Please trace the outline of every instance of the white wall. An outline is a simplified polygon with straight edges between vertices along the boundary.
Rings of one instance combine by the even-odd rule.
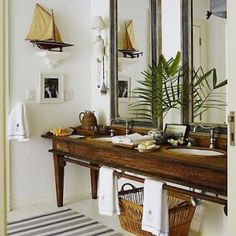
[[[122,0],[118,0],[118,20],[119,24],[118,41],[118,48],[122,50],[125,31],[125,22],[131,20],[133,21],[134,29],[134,33],[136,45],[138,50],[144,53],[137,58],[126,58],[122,57],[122,53],[118,54],[119,71],[118,76],[119,80],[128,79],[130,84],[129,90],[133,90],[135,88],[140,87],[140,84],[136,81],[143,80],[143,76],[141,73],[148,68],[151,63],[151,53],[150,42],[151,38],[150,27],[150,6],[149,1],[143,0],[139,0],[137,5],[137,0],[128,0],[130,1]],[[119,106],[119,116],[124,118],[129,117],[133,118],[133,114],[129,110],[128,104],[135,102],[135,98],[133,98],[131,93],[131,99],[126,99],[120,98],[118,106]]]
[[[59,104],[40,104],[35,101],[31,102],[26,102],[29,114],[31,132],[32,136],[30,141],[25,143],[11,142],[11,200],[13,208],[42,202],[55,200],[55,192],[52,160],[51,156],[48,152],[51,146],[51,142],[40,137],[40,135],[55,127],[59,126],[66,127],[79,125],[78,114],[83,110],[90,109],[91,99],[89,91],[91,87],[91,67],[90,63],[91,47],[90,12],[91,7],[90,2],[81,0],[73,1],[62,0],[56,2],[52,0],[41,0],[40,4],[46,8],[52,8],[54,11],[55,20],[64,41],[76,45],[63,50],[71,53],[70,57],[57,67],[51,69],[35,54],[40,50],[29,42],[24,40],[30,25],[36,0],[11,0],[10,3],[10,109],[19,101],[25,101],[25,90],[28,88],[37,90],[37,86],[38,76],[40,72],[60,72],[64,74],[64,78],[65,90],[74,90],[74,98]],[[69,198],[80,197],[88,193],[89,187],[88,171],[89,170],[68,164],[65,175],[65,198]]]
[[[162,1],[162,54],[168,59],[175,56],[177,52],[181,50],[181,23],[180,16],[181,10],[180,1],[178,0],[164,0],[166,1]]]
[[[109,75],[109,37],[109,33],[110,35],[109,28],[110,23],[109,20],[109,6],[110,8],[109,0],[99,0],[99,2],[96,0],[91,0],[91,8],[87,14],[91,14],[91,18],[90,18],[88,23],[90,24],[89,29],[91,28],[92,22],[95,16],[102,16],[106,24],[106,28],[101,33],[104,39],[106,47],[106,51],[107,55],[105,58],[105,81],[108,88],[108,93],[105,95],[101,95],[100,90],[97,86],[97,71],[96,56],[96,52],[95,45],[93,44],[98,33],[94,31],[90,32],[92,33],[92,51],[90,55],[91,69],[91,77],[89,78],[91,82],[90,87],[91,105],[91,109],[94,110],[98,120],[98,124],[111,124],[109,119],[110,115],[110,94],[109,85],[110,87],[109,80],[110,82]]]
[[[200,48],[201,65],[203,68],[204,72],[216,67],[218,83],[226,79],[227,79],[226,74],[226,29],[227,19],[218,17],[212,14],[210,18],[206,20],[206,13],[210,5],[210,1],[200,0],[194,0],[193,3],[194,13],[193,11],[194,18],[193,20],[196,25],[200,26],[201,34],[201,50]],[[213,109],[209,109],[202,114],[201,120],[199,120],[200,117],[195,118],[195,122],[208,122],[221,124],[226,122],[225,110]],[[219,100],[223,102],[226,100],[226,86],[215,91]],[[199,66],[194,63],[196,70]]]
[[[171,57],[175,57],[177,52],[182,50],[181,49],[181,22],[180,18],[181,8],[180,1],[178,0],[164,0],[166,1],[162,1],[162,53],[168,61]],[[171,109],[168,113],[164,119],[164,124],[167,123],[180,123],[180,110],[175,109]]]

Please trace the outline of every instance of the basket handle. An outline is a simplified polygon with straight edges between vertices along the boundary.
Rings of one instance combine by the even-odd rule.
[[[170,209],[173,211],[174,211],[178,210],[182,208],[186,208],[190,206],[194,206],[189,202],[185,201],[183,202],[182,202],[178,204],[172,208]]]
[[[121,186],[121,191],[124,191],[124,188],[127,186],[131,187],[131,189],[135,189],[135,186],[133,184],[129,183],[126,183]]]

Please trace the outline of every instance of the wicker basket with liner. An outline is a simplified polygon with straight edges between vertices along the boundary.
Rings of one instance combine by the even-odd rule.
[[[150,233],[141,229],[141,225],[143,210],[143,188],[137,188],[129,183],[125,183],[121,188],[118,194],[119,196],[119,202],[121,214],[119,216],[119,220],[122,228],[125,230],[140,236],[150,236],[154,235]],[[196,207],[191,204],[190,197],[183,194],[172,191],[168,191],[168,198],[169,220],[169,236],[187,236],[190,228],[190,226]],[[125,190],[125,186],[130,186],[132,189]]]

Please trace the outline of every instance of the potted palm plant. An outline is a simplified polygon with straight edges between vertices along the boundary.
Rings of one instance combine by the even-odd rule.
[[[129,110],[132,115],[135,115],[136,119],[142,119],[152,121],[152,126],[162,130],[162,121],[170,109],[179,109],[183,103],[182,95],[187,93],[183,93],[183,89],[190,91],[190,100],[193,110],[193,117],[198,116],[210,108],[220,108],[227,105],[215,96],[220,96],[214,91],[228,84],[227,80],[217,83],[216,69],[212,69],[205,73],[203,71],[201,67],[192,72],[192,79],[187,87],[183,87],[183,78],[186,73],[190,73],[189,69],[184,65],[180,65],[180,61],[181,57],[180,52],[177,52],[176,56],[168,60],[162,55],[159,60],[158,64],[153,66],[149,65],[148,69],[142,72],[144,79],[137,81],[140,86],[136,88],[132,91],[132,97],[137,100],[129,105]]]

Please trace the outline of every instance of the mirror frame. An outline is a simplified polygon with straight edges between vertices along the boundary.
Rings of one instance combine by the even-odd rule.
[[[110,94],[111,98],[110,105],[110,116],[112,124],[125,124],[125,121],[118,117],[118,96],[116,92],[118,85],[118,52],[117,48],[118,40],[117,26],[118,16],[118,9],[117,5],[119,0],[110,0]],[[158,59],[161,54],[162,48],[161,25],[161,0],[150,0],[151,10],[151,41],[152,45],[151,49],[152,61],[152,65],[156,64]],[[182,64],[189,66],[191,56],[190,43],[190,37],[189,33],[191,28],[191,21],[189,17],[192,6],[191,1],[187,0],[181,0],[181,17],[182,15],[181,24],[182,32],[180,32],[181,36],[181,42]],[[180,115],[182,124],[189,124],[189,120],[190,118],[189,113],[190,109],[189,102],[189,91],[186,89],[183,90],[187,93],[183,97],[183,104],[185,104],[181,109]],[[152,127],[152,123],[147,121],[138,121],[131,119],[134,126],[148,127]],[[183,85],[188,89],[190,75],[186,75],[183,81]]]
[[[182,42],[182,65],[185,65],[188,69],[192,64],[192,45],[191,41],[192,37],[191,27],[192,23],[192,0],[181,0],[181,12],[182,20],[181,18],[182,34],[181,40]],[[181,108],[181,118],[182,124],[188,125],[190,122],[190,114],[192,110],[191,107],[193,107],[189,104],[190,102],[189,95],[191,91],[189,91],[189,85],[191,76],[190,73],[186,73],[184,78],[183,79],[183,91],[182,102],[183,106]]]

